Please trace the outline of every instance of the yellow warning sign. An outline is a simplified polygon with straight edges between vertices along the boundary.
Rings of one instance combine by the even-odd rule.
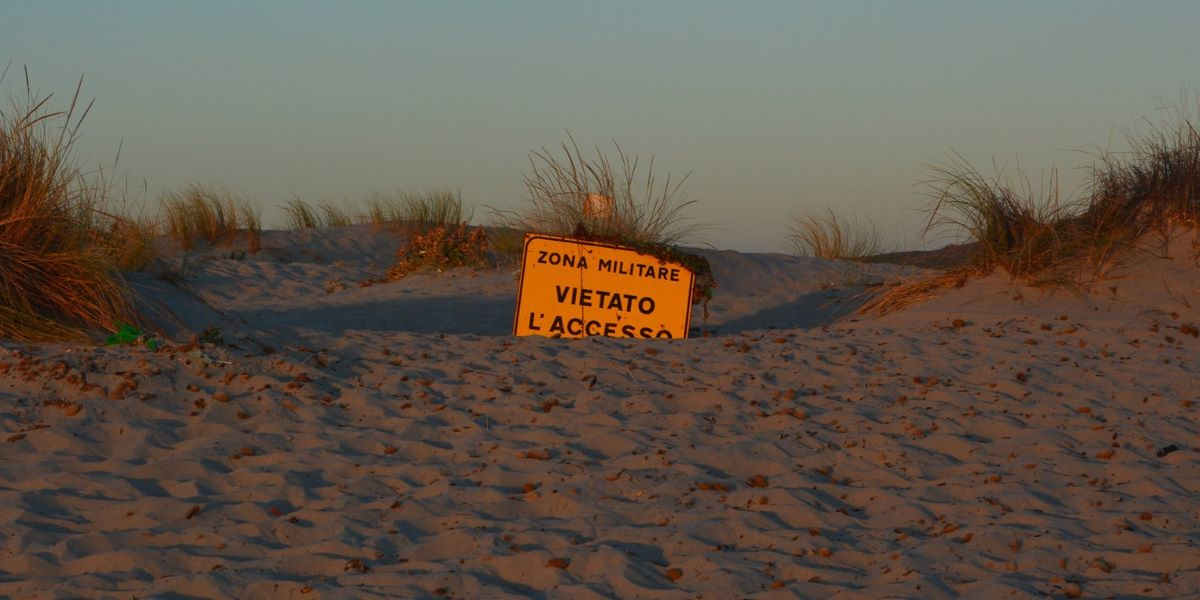
[[[588,241],[526,233],[523,262],[514,329],[516,336],[536,335],[575,338],[595,336],[655,339],[662,338],[685,338],[690,324],[694,273],[682,265],[622,247]]]

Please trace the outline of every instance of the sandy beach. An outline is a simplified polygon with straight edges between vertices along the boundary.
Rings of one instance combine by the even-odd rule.
[[[263,252],[244,257],[222,246],[175,257],[184,276],[180,282],[133,274],[138,303],[162,346],[0,342],[0,596],[19,598],[117,597],[712,598],[1185,597],[1200,589],[1200,492],[1199,267],[1195,233],[1181,234],[1163,251],[1137,253],[1113,278],[1084,291],[1029,289],[997,274],[944,292],[929,302],[883,316],[854,313],[874,293],[934,270],[705,249],[719,286],[706,318],[697,309],[689,340],[555,339],[511,336],[517,282],[513,268],[417,274],[392,283],[358,286],[390,265],[396,239],[366,227],[264,233]],[[212,326],[222,343],[192,341]]]

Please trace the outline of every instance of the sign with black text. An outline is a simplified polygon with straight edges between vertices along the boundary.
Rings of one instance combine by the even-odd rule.
[[[518,336],[535,335],[576,338],[595,336],[655,339],[686,338],[690,322],[694,273],[682,265],[618,246],[575,239],[532,234],[526,234],[514,332]]]

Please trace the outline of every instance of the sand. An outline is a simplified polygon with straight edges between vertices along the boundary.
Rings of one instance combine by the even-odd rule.
[[[396,240],[368,228],[267,234],[263,253],[243,257],[222,246],[175,259],[185,278],[175,283],[140,274],[132,282],[165,347],[0,343],[0,596],[19,598],[114,597],[804,598],[1083,597],[1181,597],[1200,589],[1200,358],[1200,267],[1194,234],[1180,236],[1162,253],[1147,252],[1089,291],[1048,293],[993,276],[884,317],[855,315],[853,310],[891,282],[930,273],[896,265],[861,265],[796,257],[706,250],[720,284],[705,323],[697,310],[691,339],[670,341],[517,339],[510,336],[516,289],[513,268],[414,275],[394,283],[358,287],[387,268]],[[210,325],[223,333],[221,345],[188,342]]]

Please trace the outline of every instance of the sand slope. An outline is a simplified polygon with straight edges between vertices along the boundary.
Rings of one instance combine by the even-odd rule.
[[[783,256],[709,252],[720,287],[700,336],[681,341],[561,340],[509,337],[515,293],[513,272],[427,274],[361,289],[356,283],[385,269],[395,240],[357,229],[273,234],[264,253],[237,261],[212,250],[179,288],[148,276],[137,279],[144,305],[157,307],[156,323],[175,342],[167,349],[0,343],[0,593],[14,597],[614,597],[989,597],[1040,595],[1179,597],[1200,588],[1199,338],[1200,271],[1188,237],[1177,240],[1167,259],[1147,256],[1089,295],[1044,295],[999,278],[976,282],[909,311],[880,318],[849,315],[876,283],[914,274],[902,267],[849,265]],[[192,346],[186,339],[211,324],[221,328],[227,344]]]

